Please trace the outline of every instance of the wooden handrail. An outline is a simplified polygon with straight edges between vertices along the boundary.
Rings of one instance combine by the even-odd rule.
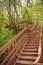
[[[5,45],[0,49],[0,57],[4,52],[5,51],[6,51],[10,45],[16,41],[27,29],[28,28],[25,28],[21,31],[15,36]]]
[[[39,45],[38,56],[35,61],[34,64],[36,64],[40,61],[41,55],[41,42],[42,32],[40,32],[40,34]]]
[[[25,40],[23,38],[27,35],[24,35],[22,39],[20,41],[19,40],[17,44],[7,56],[3,61],[1,64],[2,65],[6,64],[4,63],[6,62],[10,59],[11,62],[12,58],[11,60],[10,58],[14,57],[14,59],[16,55],[18,50],[19,46],[21,47],[21,41]],[[15,56],[13,56],[13,55],[14,55]],[[12,56],[13,57],[11,57],[11,56]]]

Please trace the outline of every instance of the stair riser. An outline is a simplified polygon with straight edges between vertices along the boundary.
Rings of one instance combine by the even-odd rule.
[[[30,59],[18,58],[18,60],[30,61],[35,61],[35,59]]]
[[[39,44],[26,44],[26,46],[39,46]]]
[[[29,50],[23,50],[23,52],[37,52],[39,51]]]
[[[39,41],[37,42],[32,42],[30,41],[26,44],[35,44],[33,45],[38,44],[39,46]]]
[[[28,47],[24,47],[24,49],[38,49],[38,47],[30,47],[32,48]]]
[[[21,56],[38,56],[38,54],[21,54]]]

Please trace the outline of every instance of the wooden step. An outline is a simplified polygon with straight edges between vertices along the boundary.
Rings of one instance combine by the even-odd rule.
[[[38,53],[34,52],[22,52],[21,55],[26,56],[38,56]]]
[[[30,43],[26,44],[26,46],[38,46],[40,44],[32,43],[28,44]]]
[[[38,57],[26,56],[19,56],[19,58],[17,59],[21,60],[32,61],[36,61],[34,60]]]
[[[32,65],[34,63],[31,61],[27,61],[21,60],[17,60],[15,65]]]
[[[23,49],[23,52],[38,52],[38,49]]]
[[[43,63],[38,63],[35,65],[43,65]]]
[[[24,49],[38,49],[38,46],[25,46]]]
[[[29,45],[25,46],[26,47],[31,47],[29,48],[34,47],[38,48],[37,47],[39,46],[33,46],[35,45],[31,46],[27,46]]]

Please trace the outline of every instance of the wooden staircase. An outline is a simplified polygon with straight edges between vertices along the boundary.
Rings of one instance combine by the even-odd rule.
[[[38,51],[39,43],[39,39],[36,33],[33,32],[33,34],[31,34],[31,37],[27,43],[26,43],[21,52],[17,59],[15,64],[13,65],[30,65],[34,64],[34,62],[38,56]],[[35,37],[34,35],[35,33]]]
[[[37,65],[37,62],[39,64],[41,56],[41,36],[39,28],[37,28],[33,25],[31,25],[25,28],[21,31],[15,36],[13,37],[15,38],[13,38],[4,46],[0,49],[0,65]],[[37,30],[38,30],[38,31],[37,32]]]

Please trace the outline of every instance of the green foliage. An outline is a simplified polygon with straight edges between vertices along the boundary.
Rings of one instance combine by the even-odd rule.
[[[41,1],[42,0],[35,2],[37,3],[32,2],[32,7],[26,6],[26,5],[22,7],[22,12],[21,10],[23,17],[23,19],[26,19],[30,22],[35,24],[36,25],[40,26],[42,29],[43,25],[43,3],[42,5]]]
[[[16,33],[13,34],[12,30],[10,30],[6,28],[2,28],[2,33],[0,35],[0,47],[1,47],[7,43],[15,34]]]
[[[43,28],[43,1],[42,0],[36,0],[36,3],[35,0],[33,0],[30,2],[30,0],[25,0],[25,2],[23,2],[24,0],[22,1],[22,0],[0,0],[0,47],[2,46],[10,39],[13,37],[12,31],[15,33],[19,32],[22,29],[27,25],[27,21],[28,23],[35,24],[35,25],[38,25],[39,27]],[[6,28],[3,28],[8,26],[8,29]],[[24,5],[23,3],[25,3]],[[10,27],[10,30],[9,30]],[[4,41],[7,40],[7,41]],[[21,2],[22,1],[22,3]],[[11,31],[11,30],[13,30]],[[25,2],[26,2],[26,3]],[[23,5],[22,4],[23,4]],[[8,25],[7,24],[8,24]],[[16,31],[16,32],[15,32]]]

